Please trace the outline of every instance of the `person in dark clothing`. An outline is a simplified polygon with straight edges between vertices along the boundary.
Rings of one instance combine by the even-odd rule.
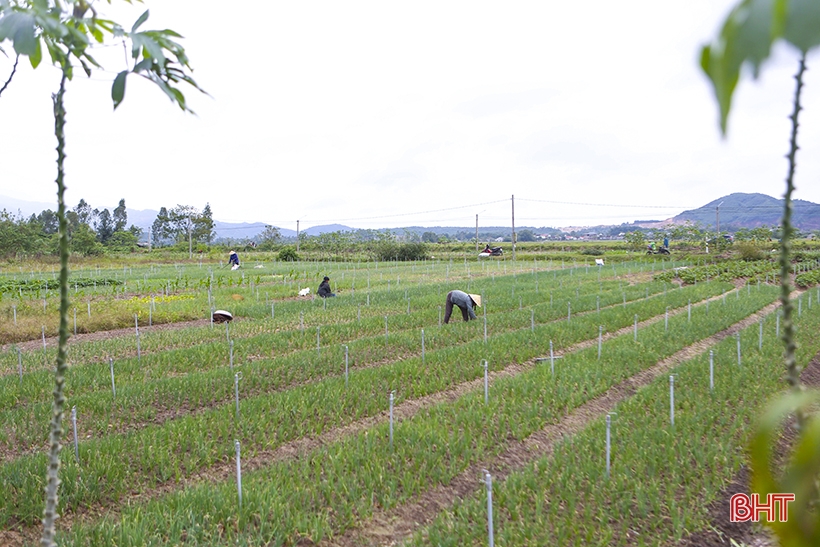
[[[229,261],[228,265],[232,266],[239,267],[239,260],[236,251],[232,250],[231,250],[229,254]]]
[[[448,293],[446,299],[444,323],[448,324],[455,304],[461,310],[464,321],[477,318],[475,311],[475,307],[481,305],[481,295],[468,294],[459,290],[455,290]]]
[[[319,286],[318,291],[318,295],[323,298],[332,297],[337,296],[333,293],[332,293],[329,281],[331,279],[327,276],[325,276],[322,282]]]

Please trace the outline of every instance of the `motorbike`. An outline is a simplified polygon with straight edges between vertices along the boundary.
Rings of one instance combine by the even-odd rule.
[[[503,254],[503,249],[500,247],[488,247],[478,254],[479,257],[502,256]]]
[[[667,248],[661,247],[656,250],[654,250],[651,248],[648,249],[646,254],[651,255],[653,254],[670,255],[670,251]]]

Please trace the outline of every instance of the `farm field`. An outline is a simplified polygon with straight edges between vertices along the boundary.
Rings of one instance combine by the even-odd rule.
[[[76,430],[66,414],[59,521],[61,545],[480,545],[488,543],[486,473],[493,477],[494,531],[497,545],[670,545],[710,525],[707,508],[741,467],[752,418],[783,385],[776,288],[765,270],[713,273],[691,263],[646,259],[598,267],[583,262],[434,260],[414,263],[335,262],[261,263],[233,272],[205,263],[143,264],[113,268],[83,267],[72,272],[67,406],[76,410]],[[53,273],[1,272],[0,431],[0,544],[35,545],[42,513],[47,425],[51,409],[57,302]],[[820,326],[820,291],[808,283],[799,296],[799,362],[806,366],[820,350],[820,341],[809,335]],[[450,325],[441,324],[445,295],[452,288],[483,295],[476,322],[463,323],[457,308]],[[296,297],[303,287],[314,288],[328,274],[337,298]],[[603,422],[612,411],[612,465],[607,477]],[[214,309],[230,310],[236,320],[222,325],[209,321]],[[674,427],[670,415],[670,374],[675,374]],[[709,350],[714,362],[713,387],[709,382]],[[816,264],[805,264],[800,272],[808,277]]]

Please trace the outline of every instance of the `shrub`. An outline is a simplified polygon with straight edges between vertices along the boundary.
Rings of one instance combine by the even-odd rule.
[[[589,247],[591,248],[586,248],[581,251],[580,254],[585,255],[596,256],[600,256],[604,254],[604,250],[598,247]]]
[[[278,255],[278,260],[283,261],[294,262],[299,260],[299,257],[294,247],[292,246],[286,246],[281,249]]]
[[[427,248],[424,243],[405,243],[383,242],[374,249],[374,254],[377,259],[381,261],[389,261],[393,260],[406,261],[424,260],[428,258]]]
[[[766,254],[757,246],[750,242],[739,242],[736,246],[741,259],[745,261],[754,261],[766,259]]]

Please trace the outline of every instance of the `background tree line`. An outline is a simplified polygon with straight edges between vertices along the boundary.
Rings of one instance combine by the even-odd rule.
[[[82,198],[77,205],[66,212],[70,249],[72,253],[85,256],[98,255],[108,252],[132,252],[139,246],[147,243],[141,242],[145,235],[144,230],[134,225],[128,227],[128,215],[124,198],[114,210],[94,208]],[[3,209],[0,213],[0,256],[10,256],[18,254],[58,254],[58,222],[57,213],[49,209],[26,217]],[[162,207],[151,228],[151,242],[155,246],[196,243],[212,244],[215,234],[211,208],[207,203],[201,212],[193,206],[179,205],[170,209]]]
[[[135,248],[142,233],[140,228],[132,225],[126,229],[128,217],[124,198],[120,200],[118,205],[113,211],[93,208],[82,198],[74,208],[66,212],[71,251],[83,255],[103,254],[106,250],[119,251],[129,251]],[[58,238],[58,220],[56,212],[48,209],[25,218],[21,214],[16,216],[4,209],[0,213],[0,254],[7,256],[19,253],[32,254],[57,254]]]

